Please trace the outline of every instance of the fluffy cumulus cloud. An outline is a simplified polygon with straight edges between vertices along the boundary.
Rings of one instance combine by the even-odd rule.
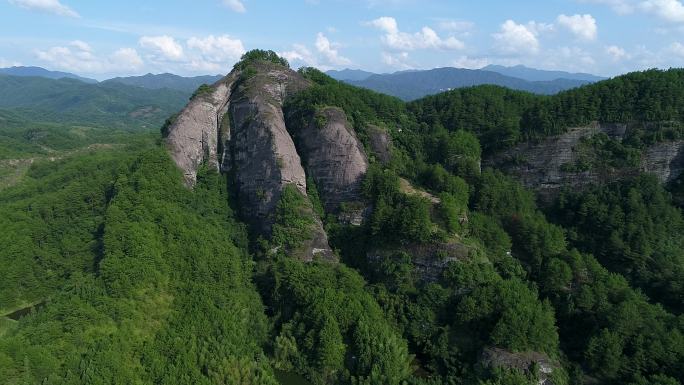
[[[322,33],[318,33],[315,45],[318,52],[322,54],[326,58],[327,62],[333,65],[340,66],[348,65],[352,63],[348,58],[341,56],[338,51],[336,44],[332,44],[328,38],[324,35]]]
[[[163,71],[201,73],[211,72],[216,73],[228,73],[232,66],[246,51],[241,40],[227,35],[219,35],[197,36],[191,37],[185,41],[180,41],[170,36],[162,35],[160,36],[144,36],[139,39],[139,45],[143,50],[147,60],[156,71]]]
[[[578,0],[582,3],[586,3],[599,4],[606,5],[612,8],[616,13],[621,14],[628,14],[634,12],[635,8],[635,0]]]
[[[59,0],[9,0],[9,3],[28,10],[52,14],[60,16],[72,17],[76,18],[80,17],[79,14],[67,6],[61,4]]]
[[[615,45],[611,45],[611,46],[606,47],[605,51],[608,56],[614,61],[619,61],[630,58],[629,57],[629,56],[625,49]]]
[[[653,14],[669,22],[680,23],[684,23],[684,5],[678,0],[647,0],[640,3],[640,8],[645,11]]]
[[[235,12],[241,13],[245,13],[246,12],[246,8],[242,1],[240,0],[223,0],[223,4]]]
[[[315,60],[311,52],[305,45],[301,44],[295,44],[292,46],[292,50],[287,51],[279,52],[279,55],[291,62],[299,61],[304,63],[308,65]]]
[[[684,23],[684,5],[681,0],[577,0],[584,3],[602,4],[611,7],[616,13],[624,15],[639,11],[644,13],[653,15],[667,22],[676,23]]]
[[[145,63],[134,48],[121,48],[108,55],[99,55],[92,49],[90,45],[80,40],[77,40],[63,46],[56,46],[43,50],[36,51],[36,57],[41,61],[47,64],[52,68],[74,72],[88,74],[119,73],[125,73],[131,71],[139,71]]]
[[[246,51],[241,40],[233,38],[227,35],[218,36],[210,35],[203,38],[193,37],[187,40],[187,48],[196,50],[200,52],[206,60],[214,62],[219,62],[232,60],[237,61]]]
[[[408,63],[409,56],[409,52],[400,52],[396,53],[386,52],[382,52],[381,56],[383,64],[396,69],[404,70],[413,69],[414,67]]]
[[[475,26],[474,22],[459,20],[442,20],[439,24],[439,28],[443,30],[457,32],[463,32],[468,31],[474,28]]]
[[[490,64],[491,64],[490,60],[486,58],[476,58],[465,56],[460,56],[452,62],[453,66],[458,68],[473,69],[480,69]]]
[[[161,58],[169,60],[180,60],[184,58],[184,49],[173,37],[166,35],[159,36],[144,36],[139,39],[139,45],[153,54]]]
[[[278,53],[292,63],[316,67],[320,69],[325,70],[353,64],[351,60],[341,55],[339,51],[340,45],[329,40],[323,33],[319,32],[314,43],[315,50],[309,49],[305,44],[294,44],[291,50]]]
[[[409,51],[421,49],[458,50],[465,48],[465,44],[454,36],[450,36],[445,38],[440,37],[434,30],[426,26],[419,31],[414,33],[408,33],[400,31],[396,19],[389,17],[381,17],[371,21],[368,24],[384,32],[382,39],[383,44],[388,48],[399,51]]]
[[[506,20],[500,27],[500,31],[492,35],[495,41],[496,47],[500,52],[511,54],[523,54],[527,53],[534,54],[538,53],[540,48],[540,44],[538,39],[539,29],[536,24],[529,24],[527,25],[519,24],[512,20]]]
[[[680,58],[684,58],[684,44],[678,43],[680,42],[675,42],[670,45],[667,49],[668,52],[674,56],[676,56]]]
[[[3,58],[0,57],[0,68],[3,68],[16,66],[20,66],[22,65],[20,62],[7,60]]]
[[[580,15],[578,14],[570,16],[564,14],[558,15],[557,21],[558,25],[567,29],[581,39],[591,41],[597,38],[598,29],[596,21],[592,15],[588,14]]]

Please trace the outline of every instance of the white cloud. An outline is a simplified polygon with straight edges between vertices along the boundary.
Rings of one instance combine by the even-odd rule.
[[[624,59],[628,59],[630,57],[629,56],[625,50],[625,49],[615,45],[611,45],[611,46],[606,47],[605,52],[615,61],[620,61]]]
[[[182,46],[171,37],[166,35],[160,36],[144,36],[139,39],[139,45],[144,48],[161,55],[166,59],[171,60],[180,60],[184,58],[184,51]]]
[[[638,10],[648,14],[652,14],[665,21],[676,23],[684,23],[684,5],[681,0],[577,0],[584,3],[590,3],[601,4],[609,6],[617,13],[623,15],[632,13]]]
[[[79,73],[92,74],[115,73],[122,73],[130,71],[136,71],[142,68],[144,63],[134,48],[122,48],[109,55],[98,56],[88,44],[82,41],[78,40],[72,42],[66,46],[55,46],[45,50],[40,50],[36,51],[36,55],[39,60],[48,64],[53,68]]]
[[[667,51],[672,54],[681,57],[679,58],[684,58],[684,45],[678,42],[674,42],[676,43],[672,43],[668,48]]]
[[[389,34],[399,34],[398,25],[395,18],[389,17],[381,17],[368,23],[371,25],[384,31]]]
[[[580,2],[585,3],[589,3],[606,5],[612,8],[616,13],[621,14],[628,14],[634,12],[635,6],[632,0],[580,0]]]
[[[9,3],[32,11],[54,14],[60,16],[79,18],[79,14],[72,9],[60,3],[59,0],[9,0]]]
[[[317,61],[315,57],[309,49],[305,45],[299,44],[294,44],[292,50],[279,53],[279,55],[285,58],[290,62],[299,62],[303,63],[308,66],[317,66]]]
[[[507,53],[529,53],[534,54],[538,52],[540,44],[537,38],[537,33],[536,24],[526,26],[526,25],[516,23],[512,20],[506,20],[501,26],[499,32],[492,35],[496,43],[497,48],[502,52]]]
[[[223,0],[223,4],[235,12],[241,13],[245,13],[246,12],[246,8],[242,2],[241,0]]]
[[[578,14],[570,16],[562,14],[557,17],[557,23],[561,26],[567,29],[575,35],[584,40],[595,40],[597,36],[597,26],[596,21],[592,15],[588,14],[580,15]]]
[[[187,48],[198,50],[207,60],[215,62],[230,60],[238,60],[246,51],[241,40],[232,38],[227,35],[218,36],[210,35],[204,38],[192,37],[187,41]]]
[[[204,37],[191,37],[186,43],[189,52],[185,55],[189,57],[183,65],[194,72],[226,72],[230,70],[230,66],[239,59],[246,51],[241,40],[225,35],[218,36],[211,35]]]
[[[19,62],[7,60],[3,58],[0,58],[0,68],[12,67],[16,66],[20,66],[23,65]]]
[[[318,52],[324,56],[330,64],[340,66],[348,65],[352,63],[348,58],[341,56],[336,48],[322,33],[318,33],[315,45]]]
[[[563,46],[547,51],[544,55],[546,59],[542,64],[545,68],[554,69],[559,69],[569,71],[591,71],[597,63],[590,53],[578,47],[571,47]]]
[[[134,70],[140,69],[144,64],[143,60],[135,49],[131,48],[121,48],[114,52],[111,57],[113,63],[118,63],[125,68],[129,69]]]
[[[392,53],[386,52],[382,52],[382,62],[386,65],[397,69],[404,70],[413,69],[414,67],[408,63],[409,53],[407,52]]]
[[[684,23],[684,5],[678,0],[647,0],[640,3],[640,8],[645,11],[653,14],[669,22],[680,23]]]
[[[92,50],[91,46],[87,43],[79,40],[75,40],[70,43],[70,45],[82,51],[91,52]]]
[[[311,50],[306,45],[300,44],[294,44],[292,50],[281,52],[278,54],[292,63],[299,63],[308,66],[316,67],[322,70],[326,70],[352,64],[351,60],[343,56],[339,52],[339,44],[330,41],[323,33],[319,32],[314,43],[315,50]]]
[[[432,29],[428,27],[424,27],[418,32],[412,34],[400,31],[396,19],[389,17],[381,17],[367,23],[370,25],[383,31],[385,34],[382,38],[383,43],[389,48],[400,51],[409,51],[421,49],[461,50],[466,46],[463,42],[452,36],[446,38],[442,38]]]
[[[540,35],[539,34],[552,32],[555,30],[555,26],[552,24],[533,21],[531,21],[527,23],[526,28],[532,32],[536,36]]]
[[[439,28],[443,30],[455,32],[462,32],[470,30],[474,28],[475,24],[469,21],[453,20],[444,20],[439,23]]]
[[[453,66],[458,68],[473,69],[480,69],[490,64],[491,64],[490,60],[486,58],[473,58],[466,56],[460,56],[459,58],[455,59],[452,63]]]

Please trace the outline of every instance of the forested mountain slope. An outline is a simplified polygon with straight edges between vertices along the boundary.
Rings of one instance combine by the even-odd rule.
[[[12,318],[0,320],[0,370],[7,384],[41,383],[284,384],[294,372],[313,384],[672,384],[684,382],[684,326],[682,313],[682,213],[667,190],[648,175],[620,176],[614,182],[557,194],[552,204],[539,209],[533,192],[498,170],[481,168],[482,159],[526,141],[564,133],[569,126],[607,116],[677,119],[682,90],[677,85],[679,71],[638,73],[549,98],[489,87],[455,91],[407,105],[398,99],[343,84],[312,68],[294,71],[273,52],[251,50],[223,81],[199,88],[188,105],[162,127],[163,147],[148,142],[32,165],[23,183],[0,191],[1,254],[0,275],[0,307]],[[633,89],[640,96],[651,90],[661,102],[655,111],[646,111],[647,97],[607,112],[612,91]],[[662,126],[642,125],[642,139],[665,131]],[[539,113],[550,117],[531,127],[521,123]],[[504,143],[496,143],[498,129],[508,133]],[[651,142],[643,141],[632,149],[640,154]],[[632,99],[615,94],[623,104]]]

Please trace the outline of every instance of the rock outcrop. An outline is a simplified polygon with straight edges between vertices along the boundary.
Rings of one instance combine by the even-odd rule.
[[[498,348],[489,348],[484,350],[479,363],[486,368],[498,368],[511,370],[515,370],[532,375],[538,378],[538,385],[554,385],[551,376],[554,371],[560,367],[559,363],[552,360],[545,354],[537,352],[512,352]]]
[[[190,187],[195,185],[198,167],[203,164],[229,174],[237,192],[241,213],[257,234],[269,237],[275,218],[275,209],[285,186],[293,184],[302,195],[307,196],[306,176],[300,156],[286,127],[283,112],[283,103],[290,96],[310,86],[309,82],[296,72],[280,65],[266,62],[249,63],[248,69],[236,69],[228,76],[200,94],[194,97],[169,128],[166,143],[173,159],[185,176],[186,184]],[[317,258],[337,260],[330,247],[320,218],[315,218],[311,237],[297,253],[297,257],[307,261]],[[329,170],[332,166],[321,153],[314,152],[311,158],[312,170]],[[335,196],[344,190],[331,189],[329,199],[333,201],[343,199]],[[346,154],[336,153],[337,160],[347,157],[358,158],[358,153]],[[346,177],[350,180],[359,177],[353,175]]]
[[[229,111],[231,119],[230,140],[232,163],[241,206],[245,218],[258,228],[261,233],[268,234],[273,220],[272,213],[278,201],[283,187],[288,184],[295,185],[302,194],[306,195],[306,176],[293,141],[286,128],[282,108],[282,104],[287,94],[306,87],[307,83],[299,74],[284,67],[263,63],[254,75],[241,81],[236,88],[231,99]]]
[[[678,141],[658,143],[645,150],[641,165],[641,170],[655,175],[663,182],[670,182],[679,177],[684,171],[684,141]]]
[[[374,156],[376,156],[378,161],[380,161],[383,165],[387,165],[391,159],[391,152],[392,144],[391,137],[386,129],[373,125],[368,125],[368,131],[370,146]]]
[[[424,244],[412,244],[404,246],[398,249],[379,249],[370,251],[367,255],[367,260],[372,263],[378,263],[387,258],[395,258],[398,253],[405,253],[409,255],[416,275],[422,282],[436,282],[441,278],[444,271],[450,264],[459,261],[463,261],[471,257],[474,250],[470,247],[458,242],[444,242],[446,243]]]
[[[300,151],[303,155],[308,172],[315,182],[325,209],[329,212],[337,212],[341,204],[347,202],[357,202],[361,200],[360,188],[362,180],[368,169],[368,161],[362,146],[355,133],[348,122],[343,110],[333,107],[327,107],[318,111],[307,126],[293,130]]]
[[[219,149],[220,127],[231,96],[231,91],[238,74],[234,73],[215,84],[208,90],[193,97],[189,103],[177,116],[168,128],[166,142],[172,157],[175,162],[184,173],[185,182],[188,186],[192,186],[196,183],[197,170],[201,164],[206,163],[211,167],[219,169],[219,158],[218,153]]]
[[[564,134],[547,138],[538,143],[524,143],[490,157],[484,161],[484,165],[502,170],[514,176],[527,187],[537,190],[542,198],[550,199],[564,186],[580,188],[634,175],[640,171],[653,173],[665,184],[680,175],[684,169],[684,141],[658,143],[644,150],[639,167],[627,167],[619,168],[602,165],[585,170],[580,170],[569,167],[577,163],[582,155],[578,149],[583,139],[587,139],[599,133],[603,133],[613,140],[621,141],[629,131],[630,127],[624,124],[594,124],[587,127],[571,128]]]

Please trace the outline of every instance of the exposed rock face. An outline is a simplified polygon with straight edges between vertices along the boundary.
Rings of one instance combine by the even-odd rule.
[[[275,64],[260,62],[250,64],[250,69],[245,71],[235,70],[205,93],[194,97],[171,126],[166,141],[172,157],[184,174],[187,185],[191,187],[195,184],[199,166],[204,163],[225,173],[230,172],[236,185],[242,215],[260,235],[270,236],[278,202],[286,185],[294,185],[301,194],[306,195],[306,175],[293,141],[285,126],[283,103],[287,97],[309,86],[309,82],[296,72]],[[329,247],[327,235],[319,218],[315,218],[311,239],[305,241],[300,249],[292,253],[307,262],[317,258],[333,261],[337,258]],[[316,217],[312,209],[311,216]]]
[[[284,100],[289,96],[309,86],[309,82],[296,72],[275,64],[260,62],[251,64],[250,71],[235,70],[227,77],[213,86],[211,92],[194,98],[182,112],[169,130],[167,145],[175,162],[183,170],[188,186],[194,185],[198,168],[203,162],[223,172],[230,172],[234,179],[243,216],[260,235],[270,236],[276,207],[285,185],[294,185],[300,193],[306,196],[306,175],[293,141],[286,128],[282,109]],[[309,261],[316,257],[331,260],[337,259],[330,248],[321,220],[316,218],[312,237],[296,255],[302,259]]]
[[[368,129],[371,149],[376,157],[383,165],[387,165],[391,159],[391,150],[392,142],[389,133],[384,129],[380,127],[369,124]]]
[[[240,83],[236,89],[230,104],[231,128],[230,141],[235,179],[244,216],[262,234],[269,235],[274,218],[273,214],[285,185],[293,185],[306,197],[306,176],[300,158],[293,141],[286,127],[282,107],[287,96],[306,88],[309,84],[300,74],[280,66],[263,63],[259,65],[256,74]],[[318,218],[313,225],[312,239],[305,243],[304,250],[299,253],[300,258],[309,261],[316,257],[327,259],[335,259],[321,222]]]
[[[536,352],[519,352],[515,353],[497,348],[484,349],[480,362],[485,367],[492,368],[515,369],[526,373],[533,374],[539,379],[539,385],[554,385],[550,377],[554,370],[559,367],[559,364],[553,361],[545,354]],[[531,373],[534,367],[538,368],[536,373]]]
[[[435,282],[439,280],[443,272],[451,263],[467,259],[471,254],[472,249],[466,245],[456,242],[447,242],[449,243],[429,244],[417,244],[409,245],[397,250],[375,250],[368,253],[367,257],[370,262],[378,262],[386,258],[392,258],[399,252],[404,252],[411,256],[411,262],[418,277],[425,282]]]
[[[551,198],[562,186],[570,186],[579,188],[638,174],[640,168],[624,168],[598,167],[585,171],[566,170],[563,166],[575,164],[579,159],[580,154],[576,151],[581,140],[602,132],[606,134],[612,139],[621,140],[629,130],[629,126],[624,124],[595,124],[588,127],[573,128],[564,134],[548,138],[538,143],[525,143],[495,155],[485,160],[485,166],[496,167],[518,178],[526,187],[538,190],[543,198]],[[645,150],[641,162],[640,171],[655,173],[664,184],[680,175],[684,169],[684,141],[659,143]]]
[[[306,194],[306,176],[293,142],[286,129],[282,109],[283,97],[279,89],[273,93],[275,84],[285,88],[289,77],[297,73],[284,69],[260,72],[240,85],[236,90],[230,106],[230,116],[232,117],[231,138],[233,165],[241,203],[245,211],[245,217],[261,227],[266,234],[272,224],[271,214],[277,203],[283,187],[288,184],[294,184],[302,194]]]
[[[680,176],[684,170],[684,141],[668,142],[658,143],[650,147],[645,151],[641,166],[642,171],[654,174],[663,182],[670,182]]]
[[[212,87],[211,93],[195,96],[176,118],[174,123],[169,127],[166,142],[174,161],[184,173],[185,181],[188,186],[193,186],[196,181],[198,167],[206,161],[210,167],[219,168],[218,152],[221,121],[230,99],[232,86],[239,74],[232,74],[217,83]]]
[[[361,200],[360,189],[362,180],[368,169],[368,161],[362,146],[348,122],[344,111],[338,108],[326,107],[319,111],[308,126],[295,130],[295,134],[299,148],[304,157],[307,166],[307,170],[313,178],[320,193],[322,202],[326,210],[330,212],[337,212],[341,203]]]

